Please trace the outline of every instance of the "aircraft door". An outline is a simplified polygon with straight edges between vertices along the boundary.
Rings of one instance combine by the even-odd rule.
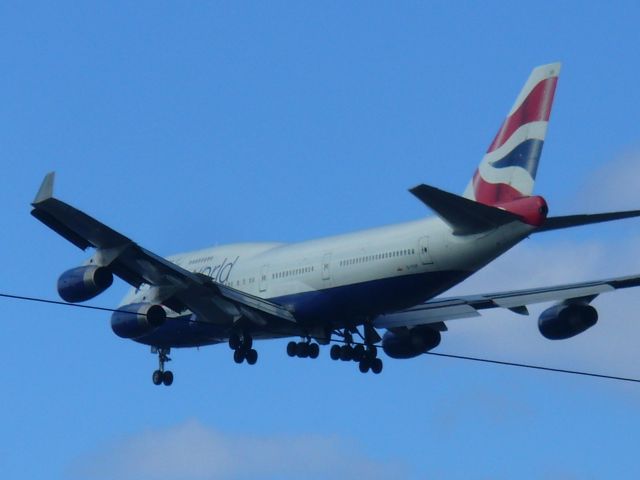
[[[432,264],[434,263],[430,252],[429,241],[429,237],[424,236],[419,239],[419,254],[421,261],[422,265]]]
[[[330,270],[331,253],[327,253],[323,256],[322,265],[322,280],[327,281],[331,279]]]
[[[261,268],[260,274],[259,285],[259,291],[262,292],[266,292],[267,290],[268,285],[267,281],[268,271],[268,265],[263,265]]]

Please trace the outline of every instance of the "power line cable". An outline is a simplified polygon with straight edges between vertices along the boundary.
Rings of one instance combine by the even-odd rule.
[[[445,358],[450,358],[490,364],[516,367],[582,376],[637,383],[640,383],[640,379],[634,378],[600,374],[589,372],[566,369],[548,367],[523,363],[488,359],[479,357],[433,352],[424,352],[424,355],[428,355]],[[0,293],[0,298],[5,298],[23,301],[27,301],[71,307],[81,308],[100,311],[126,313],[134,315],[144,315],[133,312],[118,309],[73,303],[27,296]],[[342,343],[344,341],[332,339],[332,341]],[[271,333],[278,334],[278,332],[272,332]],[[291,336],[287,332],[286,336]],[[354,342],[354,345],[359,344]]]
[[[581,371],[549,367],[513,362],[502,361],[469,356],[431,352],[425,352],[425,355],[429,355],[441,357],[458,359],[493,364],[509,366],[532,369],[546,371],[577,375],[629,382],[640,383],[640,379],[626,377],[622,377]]]

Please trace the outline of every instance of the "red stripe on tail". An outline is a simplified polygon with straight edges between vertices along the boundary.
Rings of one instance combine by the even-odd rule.
[[[555,91],[557,83],[558,77],[552,77],[542,81],[536,85],[527,97],[513,114],[506,118],[488,150],[487,153],[494,151],[504,144],[519,127],[528,123],[536,121],[548,121]]]
[[[473,187],[475,195],[475,200],[486,205],[494,205],[500,202],[508,202],[522,197],[524,195],[509,185],[502,183],[493,184],[485,181],[480,175],[479,171],[476,171],[473,178]]]

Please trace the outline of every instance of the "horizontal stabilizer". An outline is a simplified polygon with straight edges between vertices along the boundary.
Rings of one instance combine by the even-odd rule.
[[[597,214],[587,214],[552,217],[548,217],[543,225],[535,231],[538,232],[548,231],[573,227],[592,224],[617,220],[636,217],[640,216],[640,210],[633,210],[629,211],[612,212]]]
[[[520,221],[520,217],[507,211],[470,200],[465,198],[421,183],[409,191],[431,209],[451,227],[455,235],[466,235],[480,233],[516,221]]]

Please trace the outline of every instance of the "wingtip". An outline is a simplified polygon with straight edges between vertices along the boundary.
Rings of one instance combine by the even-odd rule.
[[[44,178],[39,189],[37,194],[32,204],[34,206],[48,199],[53,197],[53,188],[55,176],[55,172],[49,172]]]

